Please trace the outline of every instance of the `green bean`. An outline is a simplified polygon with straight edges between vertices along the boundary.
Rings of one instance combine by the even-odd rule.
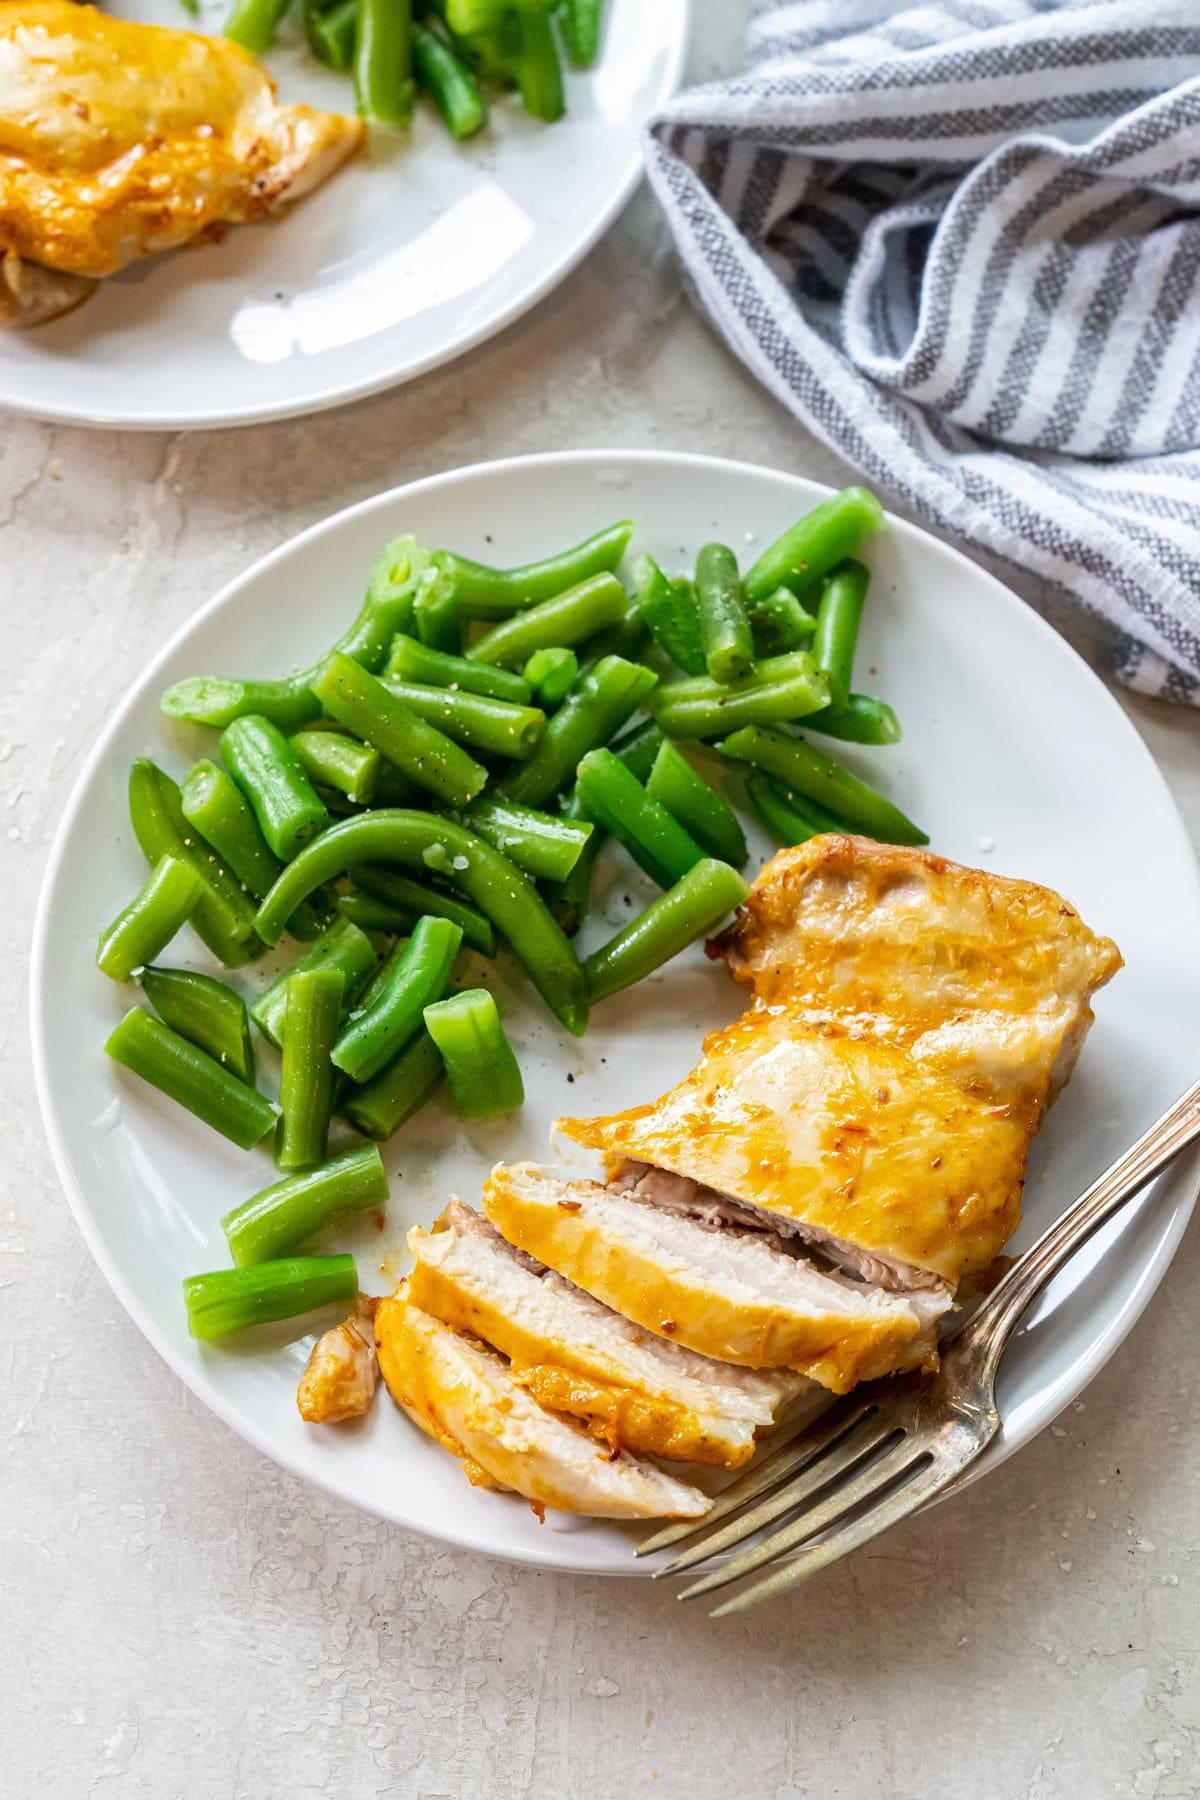
[[[323,1161],[326,1155],[329,1125],[333,1109],[335,1078],[330,1054],[337,1038],[344,997],[345,978],[339,969],[327,966],[293,972],[288,980],[279,1097],[281,1112],[275,1143],[276,1162],[281,1169],[306,1168]]]
[[[444,1067],[440,1053],[423,1025],[420,1030],[389,1064],[368,1082],[350,1089],[340,1101],[340,1111],[352,1126],[366,1137],[379,1141],[387,1140],[430,1099],[443,1078]]]
[[[739,730],[717,747],[725,754],[750,763],[775,777],[801,797],[828,808],[854,828],[886,841],[912,845],[927,844],[928,836],[887,799],[804,740],[759,727]]]
[[[851,487],[837,493],[803,517],[763,552],[743,579],[743,589],[747,602],[753,605],[782,585],[801,595],[813,589],[823,576],[839,562],[854,554],[865,537],[881,528],[885,518],[878,500],[865,488]]]
[[[805,728],[845,741],[876,746],[885,746],[897,743],[901,738],[901,726],[893,709],[883,700],[867,695],[851,693],[842,706],[826,708],[805,718]]]
[[[161,698],[161,710],[169,716],[222,729],[244,714],[260,714],[287,731],[297,729],[320,715],[321,706],[310,687],[323,664],[325,658],[278,680],[239,680],[217,677],[194,677],[171,686]],[[392,540],[378,557],[369,578],[365,599],[353,624],[327,654],[343,653],[373,672],[381,667],[395,633],[412,627],[413,594],[419,580],[430,565],[430,555],[409,535]]]
[[[630,661],[637,661],[643,656],[651,640],[651,634],[636,603],[628,598],[624,616],[598,632],[586,643],[587,667],[593,666],[606,655],[618,655]]]
[[[543,885],[543,898],[553,917],[568,937],[573,937],[581,928],[589,910],[591,885],[596,859],[606,839],[604,830],[586,819],[577,795],[573,793],[563,801],[562,816],[591,824],[590,836],[569,874],[561,882],[548,882]]]
[[[562,71],[556,42],[548,12],[527,4],[518,8],[521,33],[521,45],[517,76],[519,90],[525,111],[532,117],[552,124],[564,116],[565,104]]]
[[[351,731],[374,747],[399,771],[452,805],[465,805],[487,782],[487,770],[451,739],[424,720],[375,677],[341,654],[333,656],[313,685],[325,708]]]
[[[535,650],[555,646],[574,646],[624,618],[629,598],[614,575],[602,572],[547,600],[534,605],[493,627],[473,644],[468,653],[471,659],[512,669],[521,667]]]
[[[286,1176],[228,1211],[221,1221],[234,1264],[239,1268],[260,1265],[284,1256],[341,1219],[366,1208],[384,1206],[388,1199],[388,1180],[376,1145],[355,1148]]]
[[[311,0],[304,0],[304,24],[306,40],[311,51],[325,65],[340,72],[352,66],[357,28],[358,0],[335,0],[335,4],[327,7],[318,6]]]
[[[476,799],[461,816],[461,822],[504,852],[517,866],[535,878],[562,881],[570,874],[592,833],[591,824],[529,808],[501,798],[484,795]]]
[[[445,551],[436,552],[433,561],[451,577],[461,618],[501,619],[553,597],[599,573],[617,569],[634,528],[633,520],[622,520],[597,533],[571,549],[541,561],[504,570],[492,568]]]
[[[414,23],[412,36],[414,68],[419,85],[429,94],[452,137],[459,141],[469,138],[483,128],[487,121],[487,109],[472,72],[451,44],[431,29]]]
[[[424,796],[420,787],[391,764],[385,760],[382,765],[373,804],[378,807],[412,806],[423,802]]]
[[[116,1027],[105,1044],[106,1053],[244,1149],[251,1149],[274,1125],[278,1109],[203,1050],[143,1010],[134,1007]]]
[[[750,890],[730,864],[713,859],[703,859],[621,931],[587,958],[584,965],[590,998],[597,1001],[638,982],[698,938],[707,934],[735,907],[742,903]]]
[[[672,742],[663,739],[645,784],[647,793],[687,830],[704,853],[739,867],[745,863],[748,853],[745,838],[735,813],[724,799],[692,766]]]
[[[829,685],[831,706],[835,711],[845,705],[849,695],[860,621],[869,581],[869,572],[864,565],[851,558],[837,565],[826,577],[819,602],[816,626],[811,648],[815,660],[826,676]]]
[[[204,759],[193,767],[184,781],[180,797],[183,814],[210,845],[239,884],[255,899],[260,899],[271,887],[282,865],[266,844],[249,801],[224,769]],[[321,909],[306,902],[287,924],[292,935],[305,941],[316,937],[325,925]]]
[[[671,682],[660,688],[649,705],[657,723],[667,737],[706,739],[740,726],[799,718],[828,704],[828,687],[812,656],[803,651],[760,661],[753,675],[727,685],[704,676]]]
[[[645,555],[638,558],[632,571],[635,601],[655,640],[667,656],[690,676],[699,676],[705,673],[705,660],[699,616],[690,583],[672,584],[652,557]]]
[[[461,927],[464,943],[485,957],[494,957],[497,947],[495,930],[489,918],[456,897],[400,874],[392,868],[377,868],[367,865],[352,867],[349,872],[356,885],[375,898],[409,917],[409,926],[424,915],[447,918]]]
[[[560,18],[560,27],[568,58],[572,66],[578,69],[589,69],[596,61],[599,51],[602,15],[604,0],[566,0]]]
[[[413,102],[410,0],[360,0],[354,60],[355,95],[358,111],[369,123],[397,126],[407,125],[411,119]]]
[[[376,795],[382,762],[378,752],[339,731],[320,729],[303,729],[292,736],[289,741],[303,771],[313,783],[336,790],[358,805],[370,804]]]
[[[546,726],[546,714],[536,707],[518,705],[492,696],[384,677],[383,686],[422,719],[435,726],[453,740],[488,753],[514,759],[525,758],[533,752]]]
[[[421,919],[388,974],[384,988],[373,1000],[369,994],[361,1014],[351,1018],[338,1037],[331,1056],[335,1065],[357,1081],[366,1081],[379,1072],[411,1037],[421,1019],[423,1009],[442,996],[463,937],[460,928],[447,919],[428,916]]]
[[[575,1036],[586,1030],[587,1012],[581,968],[577,957],[526,877],[509,860],[477,836],[447,820],[403,808],[372,811],[337,824],[312,843],[284,871],[258,913],[259,928],[269,942],[277,941],[285,920],[297,903],[316,887],[358,865],[383,861],[422,867],[426,853],[439,844],[448,858],[454,881],[491,920],[507,940],[551,1010]]]
[[[488,989],[466,989],[424,1009],[424,1021],[444,1063],[456,1113],[462,1119],[488,1118],[519,1108],[525,1100],[521,1072],[502,1028],[496,1001]]]
[[[754,602],[746,601],[756,653],[760,658],[771,657],[796,650],[810,638],[816,627],[816,617],[806,610],[788,588],[781,586]]]
[[[755,666],[753,637],[742,595],[736,558],[727,546],[717,543],[703,545],[697,559],[695,584],[706,670],[713,679],[727,684],[749,675]]]
[[[191,1336],[206,1341],[258,1324],[296,1317],[334,1304],[348,1305],[358,1294],[358,1277],[354,1257],[345,1254],[288,1258],[241,1268],[225,1269],[189,1276],[181,1283]]]
[[[152,865],[168,854],[192,864],[206,884],[191,916],[192,925],[204,943],[228,967],[240,966],[260,954],[262,946],[254,927],[254,908],[233,876],[183,813],[179,786],[149,759],[137,759],[129,771],[129,807],[132,826],[141,850]]]
[[[413,609],[415,630],[419,642],[444,654],[459,655],[463,649],[462,627],[451,579],[440,569],[432,566],[418,585],[414,598]]]
[[[255,1060],[245,1000],[230,987],[214,977],[189,970],[149,966],[143,969],[139,982],[149,1001],[164,1024],[204,1051],[243,1082],[253,1087],[255,1082]]]
[[[329,813],[303,770],[290,742],[275,725],[262,716],[244,715],[225,729],[220,740],[222,755],[236,783],[249,800],[267,845],[280,860],[287,862],[305,842],[328,823]]]
[[[847,830],[822,808],[810,802],[800,802],[770,776],[755,772],[745,778],[745,790],[753,812],[765,830],[782,846],[798,845],[817,835],[832,831]]]
[[[643,784],[647,781],[659,749],[667,740],[653,719],[647,719],[612,741],[608,747],[621,763]]]
[[[297,972],[326,967],[339,969],[344,979],[344,1003],[351,1005],[379,963],[375,950],[366,934],[347,919],[338,917],[325,932],[267,987],[250,1008],[250,1016],[264,1036],[277,1046],[281,1046],[286,1036],[286,1013],[288,982]]]
[[[167,853],[159,859],[143,888],[100,935],[96,962],[101,971],[120,982],[128,979],[164,949],[195,909],[204,889],[204,879],[192,864]]]
[[[524,676],[536,699],[536,703],[546,711],[554,710],[564,701],[576,681],[579,670],[578,658],[573,650],[564,646],[549,646],[534,651],[524,666]]]
[[[658,802],[651,798],[633,774],[607,749],[598,749],[585,756],[580,762],[576,791],[587,816],[597,821],[626,848],[641,868],[661,887],[668,888],[704,857],[704,853],[678,821]]]
[[[650,670],[617,657],[608,657],[580,679],[575,690],[551,718],[536,751],[528,761],[511,769],[495,786],[501,796],[529,806],[541,806],[569,783],[582,756],[592,749],[606,744],[643,702],[657,681]]]
[[[280,23],[290,8],[291,0],[236,0],[223,27],[223,35],[258,58],[274,46]]]
[[[445,653],[434,649],[401,632],[394,638],[385,674],[387,678],[491,696],[518,705],[529,705],[532,698],[529,682],[511,671],[492,667],[464,656]]]

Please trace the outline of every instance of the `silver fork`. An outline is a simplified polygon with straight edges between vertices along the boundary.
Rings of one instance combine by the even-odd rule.
[[[977,1309],[944,1343],[940,1369],[932,1376],[916,1372],[879,1381],[848,1395],[724,1490],[704,1519],[669,1526],[638,1546],[639,1557],[703,1533],[702,1540],[655,1573],[673,1575],[744,1543],[780,1519],[786,1524],[684,1589],[679,1598],[688,1599],[713,1591],[787,1557],[775,1571],[716,1608],[713,1617],[736,1612],[794,1587],[927,1504],[955,1481],[1001,1429],[993,1389],[1000,1358],[1025,1310],[1082,1242],[1200,1136],[1200,1082],[1196,1083],[1087,1190],[1010,1269]]]

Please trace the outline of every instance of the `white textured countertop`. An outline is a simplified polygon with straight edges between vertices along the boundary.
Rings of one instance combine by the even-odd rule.
[[[306,525],[374,492],[437,469],[515,452],[606,445],[697,449],[792,468],[837,483],[847,472],[755,387],[688,308],[653,204],[644,193],[587,263],[531,316],[457,365],[383,398],[318,419],[225,435],[117,436],[0,422],[0,668],[0,850],[8,899],[0,926],[1,1053],[9,1147],[0,1181],[0,1290],[3,1296],[0,1618],[0,1792],[14,1800],[280,1800],[395,1794],[407,1800],[622,1800],[633,1794],[668,1800],[919,1800],[965,1792],[987,1800],[1175,1800],[1200,1794],[1200,1631],[1192,1559],[1200,1526],[1197,1355],[1200,1235],[1193,1229],[1142,1322],[1080,1402],[1026,1451],[937,1514],[901,1529],[786,1604],[718,1627],[656,1586],[544,1575],[445,1550],[369,1519],[301,1485],[238,1440],[183,1389],[122,1313],[79,1238],[49,1161],[28,1064],[25,971],[33,907],[51,836],[88,743],[143,662],[229,576]],[[1122,696],[1200,841],[1200,715]],[[740,6],[699,34],[697,75],[733,62]]]

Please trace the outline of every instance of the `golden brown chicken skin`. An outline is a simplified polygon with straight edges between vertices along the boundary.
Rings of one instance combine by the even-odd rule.
[[[306,193],[357,149],[363,138],[362,122],[298,105],[279,105],[272,80],[246,52],[223,38],[126,22],[70,0],[0,0],[0,253],[85,279],[107,276],[150,253],[203,237],[224,225],[260,220],[282,200]],[[18,284],[10,262],[5,288],[9,313]]]

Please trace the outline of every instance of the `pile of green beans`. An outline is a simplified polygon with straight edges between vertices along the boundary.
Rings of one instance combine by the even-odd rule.
[[[489,116],[485,91],[515,88],[528,115],[548,123],[561,119],[565,109],[562,53],[574,69],[590,69],[599,57],[604,0],[301,0],[303,32],[312,55],[331,69],[352,72],[358,112],[371,123],[402,128],[411,122],[416,91],[426,96],[455,141],[467,140],[485,127]],[[225,35],[258,57],[272,48],[293,0],[235,0],[225,24]]]
[[[130,817],[150,878],[101,937],[97,963],[115,981],[139,980],[152,1012],[133,1008],[108,1038],[109,1055],[247,1150],[272,1134],[280,1177],[223,1221],[236,1268],[197,1276],[187,1292],[191,1328],[201,1337],[299,1313],[349,1293],[353,1259],[293,1255],[315,1232],[387,1196],[377,1150],[346,1150],[335,1136],[348,1127],[374,1144],[387,1140],[443,1087],[460,1118],[482,1121],[523,1104],[522,1076],[482,969],[504,944],[567,1033],[583,1034],[591,1008],[649,975],[714,928],[745,898],[748,847],[737,803],[783,846],[828,831],[855,831],[911,845],[927,838],[886,795],[818,749],[810,734],[881,747],[897,742],[900,726],[886,701],[853,689],[856,644],[870,585],[859,547],[883,519],[873,495],[848,488],[793,525],[744,572],[727,544],[704,544],[693,569],[674,574],[648,555],[633,560],[630,593],[619,573],[634,525],[623,519],[545,560],[497,569],[404,536],[382,550],[354,625],[319,661],[280,679],[201,677],[177,683],[162,699],[166,716],[221,734],[180,783],[146,758],[130,774]],[[610,839],[662,892],[613,936],[595,932],[582,957],[571,940],[588,925],[596,860]],[[242,969],[288,935],[303,945],[249,1002],[226,980],[161,963],[169,941],[189,925],[226,970]],[[257,1089],[252,1026],[282,1054],[278,1105]]]

